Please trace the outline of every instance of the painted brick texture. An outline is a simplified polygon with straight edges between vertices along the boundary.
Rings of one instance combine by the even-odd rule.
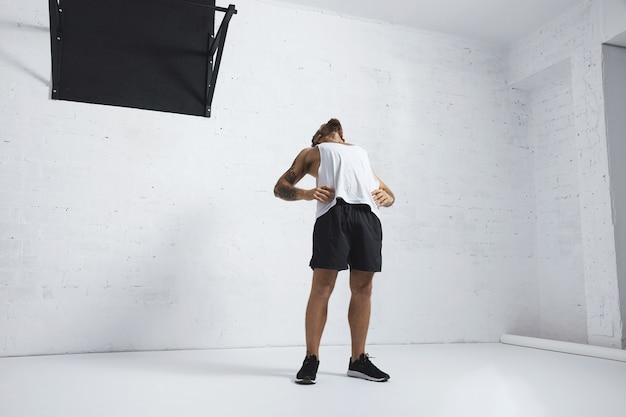
[[[382,213],[385,239],[383,272],[376,277],[370,343],[496,341],[501,333],[553,334],[557,326],[541,311],[547,293],[538,290],[538,246],[544,256],[557,248],[558,238],[539,243],[535,169],[538,159],[528,134],[537,105],[527,93],[509,86],[511,54],[481,42],[349,18],[276,3],[251,0],[237,2],[238,13],[231,22],[211,119],[49,100],[49,54],[46,6],[40,2],[0,0],[3,45],[0,57],[0,197],[0,355],[96,351],[298,345],[303,343],[303,317],[311,273],[308,265],[315,204],[282,202],[271,194],[275,182],[318,127],[331,116],[342,119],[347,139],[368,149],[375,170],[396,193],[397,203]],[[348,344],[346,275],[342,273],[331,302],[324,344]],[[574,223],[574,204],[546,194],[545,207],[566,211]],[[581,338],[578,315],[557,323],[573,331],[572,340]],[[578,267],[560,253],[557,280]],[[556,163],[565,181],[576,174],[567,156]],[[552,145],[571,154],[563,131],[558,128]],[[578,115],[576,77],[573,71],[572,109]],[[545,176],[550,177],[551,149],[545,148]],[[578,300],[578,289],[571,289],[562,305]],[[573,195],[576,183],[565,183],[559,192]],[[548,210],[542,219],[551,229],[556,219]],[[567,95],[565,87],[543,93],[556,97]],[[524,78],[541,66],[529,66]],[[309,178],[301,186],[313,186]]]
[[[582,260],[582,243],[580,233],[580,213],[575,133],[573,121],[573,105],[571,73],[567,71],[558,77],[550,79],[543,85],[529,91],[529,102],[532,114],[529,125],[529,135],[533,151],[535,188],[536,240],[535,258],[537,267],[536,277],[539,294],[540,324],[539,336],[548,339],[587,343],[585,287]]]
[[[566,14],[556,19],[544,28],[514,43],[508,51],[508,80],[522,80],[535,77],[542,72],[554,73],[554,69],[565,65],[571,73],[572,103],[571,123],[577,163],[576,176],[571,175],[567,182],[572,184],[577,183],[580,212],[580,222],[581,256],[584,280],[587,327],[587,341],[592,344],[611,347],[621,347],[621,330],[615,254],[614,228],[612,223],[607,150],[607,142],[604,115],[604,100],[602,88],[602,62],[603,20],[606,5],[601,1],[592,1],[583,3]],[[553,230],[552,238],[558,236],[558,230]],[[557,198],[559,192],[552,194]]]

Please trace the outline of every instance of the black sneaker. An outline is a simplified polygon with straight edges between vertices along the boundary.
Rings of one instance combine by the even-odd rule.
[[[347,375],[351,377],[355,377],[377,382],[384,382],[390,379],[390,376],[376,367],[369,359],[368,354],[363,354],[353,363],[350,357],[349,369]]]
[[[300,370],[297,374],[295,382],[302,385],[308,385],[315,384],[316,375],[319,365],[319,361],[315,355],[311,355],[304,358],[303,364]]]

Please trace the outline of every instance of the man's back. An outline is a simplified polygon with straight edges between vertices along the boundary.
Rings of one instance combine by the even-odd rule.
[[[374,213],[378,215],[378,208],[372,196],[372,192],[379,188],[379,182],[372,170],[367,152],[361,147],[341,143],[325,142],[317,145],[320,155],[320,163],[317,178],[317,186],[325,185],[335,189],[335,200],[328,203],[318,202],[317,217],[322,215],[335,205],[336,199],[340,198],[350,204],[368,204]]]

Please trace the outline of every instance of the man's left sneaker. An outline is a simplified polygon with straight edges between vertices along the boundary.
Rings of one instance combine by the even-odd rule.
[[[347,374],[347,376],[365,379],[371,381],[380,382],[384,382],[390,379],[390,376],[375,366],[370,360],[368,354],[362,354],[357,360],[353,362],[351,357]]]
[[[316,356],[317,355],[307,355],[304,360],[301,368],[297,374],[295,382],[301,385],[311,385],[316,383],[316,374],[320,363]]]

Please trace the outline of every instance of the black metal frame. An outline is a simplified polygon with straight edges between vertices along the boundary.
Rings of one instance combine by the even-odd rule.
[[[233,14],[237,13],[235,6],[231,4],[227,9],[219,8],[215,7],[217,9],[225,10],[225,15],[215,37],[212,33],[209,37],[208,48],[207,82],[206,93],[206,107],[205,116],[210,117],[211,111],[211,106],[215,90],[215,86],[219,70],[228,26]]]
[[[233,15],[237,13],[236,6],[231,4],[226,8],[201,4],[188,0],[164,0],[171,2],[179,2],[207,8],[226,13],[216,34],[210,34],[208,40],[208,51],[206,96],[205,116],[210,117],[211,111],[211,106],[214,95],[217,78],[221,62],[224,45],[229,23]]]
[[[236,6],[231,4],[227,8],[204,4],[189,0],[162,0],[173,3],[181,3],[206,8],[225,13],[225,15],[216,34],[212,33],[208,34],[207,64],[205,98],[205,110],[204,115],[209,118],[211,114],[211,107],[220,66],[227,32],[229,23],[233,15],[237,13]],[[52,71],[52,86],[51,99],[58,99],[59,97],[61,74],[61,59],[63,48],[63,0],[49,0],[50,31]]]
[[[63,34],[62,31],[62,13],[61,0],[49,0],[50,31],[52,66],[52,87],[51,98],[56,99],[58,98],[59,85],[60,81],[60,69],[62,49]]]

